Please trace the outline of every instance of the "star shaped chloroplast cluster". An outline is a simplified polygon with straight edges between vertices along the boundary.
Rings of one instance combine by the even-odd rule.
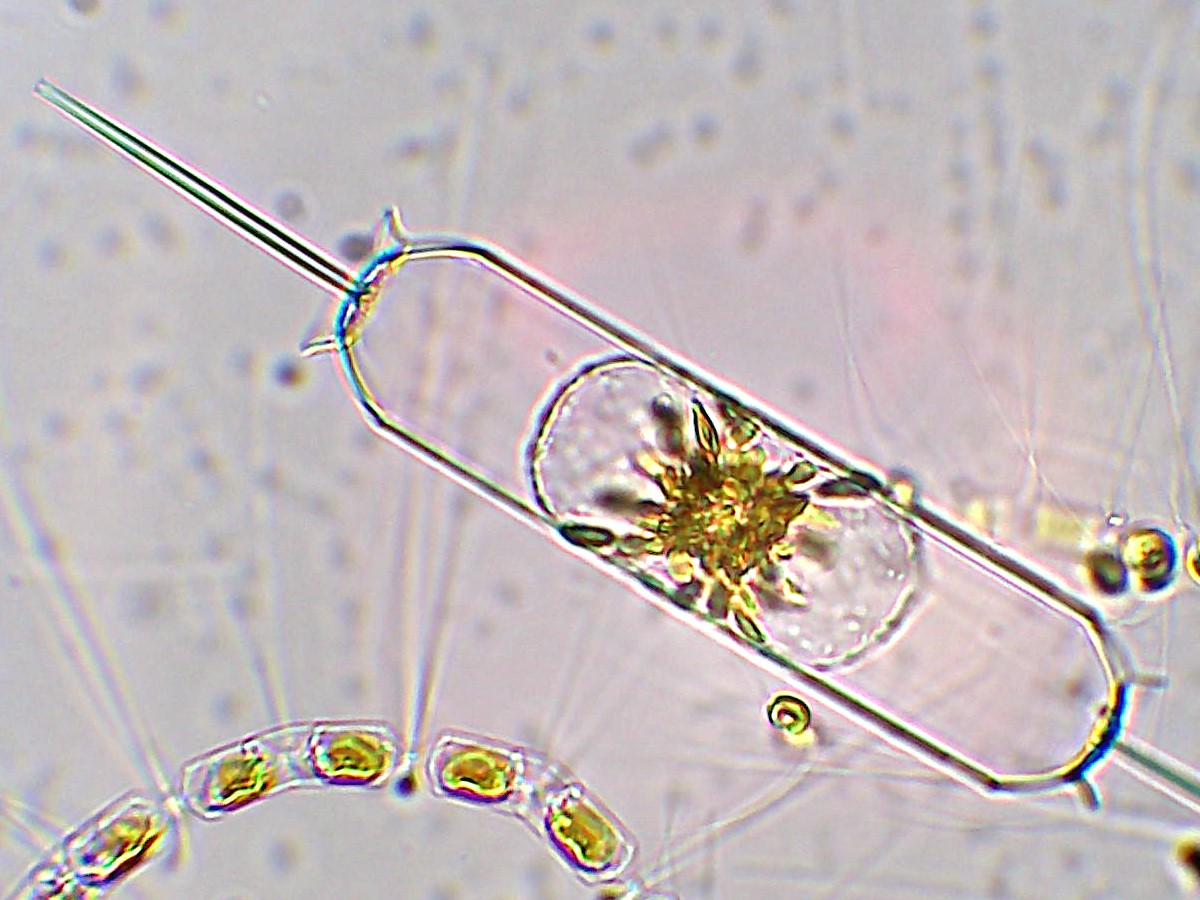
[[[759,622],[760,599],[802,606],[806,603],[800,585],[780,572],[779,564],[804,549],[798,545],[802,533],[813,546],[812,531],[794,532],[793,527],[802,517],[820,523],[823,515],[811,505],[808,491],[818,472],[808,461],[776,462],[763,446],[762,431],[754,421],[724,408],[720,430],[701,401],[693,398],[687,411],[675,396],[663,392],[652,400],[649,410],[656,438],[634,454],[632,465],[646,489],[604,488],[596,494],[596,504],[608,514],[619,516],[627,526],[613,538],[615,553],[632,558],[659,557],[673,583],[701,609],[718,618],[727,618],[742,635],[759,643],[766,638]]]

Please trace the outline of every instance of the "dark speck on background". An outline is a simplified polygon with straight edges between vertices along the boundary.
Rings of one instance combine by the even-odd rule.
[[[587,29],[587,38],[592,45],[601,50],[611,49],[615,39],[615,29],[610,21],[602,19],[591,22]]]
[[[410,771],[398,777],[397,777],[394,783],[394,791],[396,795],[401,798],[407,798],[415,794],[418,788],[418,784],[416,776],[414,772]]]
[[[274,373],[276,382],[284,388],[297,389],[303,387],[307,380],[307,370],[295,360],[285,359],[276,364]]]
[[[124,56],[118,56],[113,60],[110,77],[115,91],[119,95],[125,98],[134,98],[145,92],[145,78],[136,63]]]
[[[411,45],[421,50],[427,51],[432,50],[436,43],[436,33],[431,19],[426,13],[415,13],[409,21],[407,29],[407,39]]]
[[[362,262],[370,257],[373,247],[373,240],[370,234],[363,232],[348,232],[339,239],[337,245],[338,255],[343,259],[350,262]]]
[[[306,205],[301,195],[293,190],[283,190],[275,197],[274,208],[277,214],[288,223],[293,224],[302,220],[307,212]]]

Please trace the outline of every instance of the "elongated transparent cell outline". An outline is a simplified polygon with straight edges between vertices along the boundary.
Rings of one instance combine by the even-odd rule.
[[[1074,787],[1092,807],[1100,803],[1092,777],[1098,765],[1112,759],[1151,787],[1193,810],[1200,810],[1200,775],[1125,731],[1134,687],[1155,683],[1140,676],[1122,640],[1100,611],[1081,595],[1034,563],[965,526],[947,512],[917,496],[915,488],[832,444],[612,318],[502,249],[469,236],[408,233],[394,209],[386,214],[378,235],[376,255],[357,272],[112,118],[42,80],[34,90],[39,97],[206,213],[339,300],[330,335],[305,347],[305,353],[335,353],[360,411],[374,431],[627,585],[663,611],[763,668],[802,684],[817,699],[926,764],[986,794],[1037,794]],[[805,534],[820,533],[821,520],[847,508],[879,517],[877,525],[902,539],[915,582],[920,584],[920,555],[936,548],[986,582],[1067,620],[1084,635],[1104,680],[1103,696],[1084,740],[1064,761],[1035,771],[1005,770],[906,719],[829,671],[860,651],[823,661],[796,651],[777,628],[774,607],[804,606],[804,585],[771,584],[771,573],[796,555],[820,562],[822,550],[806,544]],[[543,407],[542,434],[527,448],[533,491],[514,488],[440,446],[436,439],[400,422],[375,398],[355,349],[375,304],[400,270],[417,262],[435,259],[468,261],[499,277],[606,345],[610,352],[576,375]],[[669,408],[661,440],[645,439],[634,457],[634,477],[655,496],[637,498],[617,528],[556,508],[540,472],[548,431],[563,414],[570,393],[582,390],[590,368],[614,367],[661,378],[662,391],[645,397],[651,414]],[[686,541],[697,533],[695,496],[709,489],[732,489],[743,513],[752,512],[765,491],[788,507],[788,533],[751,549],[709,539],[723,521],[697,526],[711,544],[697,548]],[[875,622],[882,634],[897,627],[915,586],[905,586]],[[753,496],[744,497],[743,474],[758,481]],[[647,561],[662,556],[659,568]]]

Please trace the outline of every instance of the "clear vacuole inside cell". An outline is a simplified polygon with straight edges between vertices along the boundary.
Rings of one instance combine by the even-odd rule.
[[[910,530],[851,481],[822,469],[740,407],[700,390],[658,367],[630,358],[610,358],[588,364],[552,393],[545,405],[528,449],[529,475],[537,504],[562,525],[564,535],[656,586],[683,607],[725,622],[749,642],[771,644],[797,662],[823,668],[845,664],[882,645],[911,607],[919,582],[919,550]]]

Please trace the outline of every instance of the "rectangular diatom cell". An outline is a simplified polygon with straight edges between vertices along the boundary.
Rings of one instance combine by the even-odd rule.
[[[546,797],[543,818],[545,834],[557,854],[580,879],[586,882],[609,881],[619,876],[633,858],[636,844],[622,823],[581,783],[571,782],[553,791]]]
[[[263,800],[272,795],[297,786],[296,774],[287,756],[262,737],[251,736],[195,757],[184,765],[181,775],[180,796],[187,809],[202,819],[215,820]]]
[[[347,720],[288,723],[250,735],[197,756],[183,765],[180,780],[180,796],[188,810],[203,819],[213,820],[287,790],[326,787],[379,787],[393,774],[399,757],[397,736],[389,724],[378,721]]]
[[[308,763],[315,778],[320,781],[333,786],[379,787],[383,785],[395,770],[399,755],[397,738],[394,729],[385,722],[352,722],[319,722],[314,725],[307,744]]]
[[[810,694],[927,761],[985,790],[1055,790],[1083,778],[1119,733],[1130,673],[1123,649],[1096,610],[1037,566],[949,516],[910,479],[892,476],[647,340],[494,247],[432,236],[398,236],[397,263],[376,266],[375,287],[346,335],[341,358],[355,401],[376,431],[562,543],[663,609],[771,671],[790,673]],[[498,802],[467,786],[459,794],[477,802]],[[477,266],[452,266],[444,256],[470,257]]]
[[[12,896],[18,898],[83,898],[102,896],[136,874],[152,861],[169,853],[177,839],[175,821],[163,805],[131,791],[111,801],[74,828],[35,865]]]
[[[486,736],[464,732],[449,730],[439,734],[427,759],[427,776],[434,795],[490,809],[520,818],[533,828],[538,830],[547,790],[562,785],[560,770],[543,755],[533,750]]]
[[[117,799],[92,816],[71,833],[64,842],[65,856],[68,868],[81,883],[94,887],[111,888],[145,866],[150,861],[164,854],[174,834],[172,821],[161,804],[131,793]]]

